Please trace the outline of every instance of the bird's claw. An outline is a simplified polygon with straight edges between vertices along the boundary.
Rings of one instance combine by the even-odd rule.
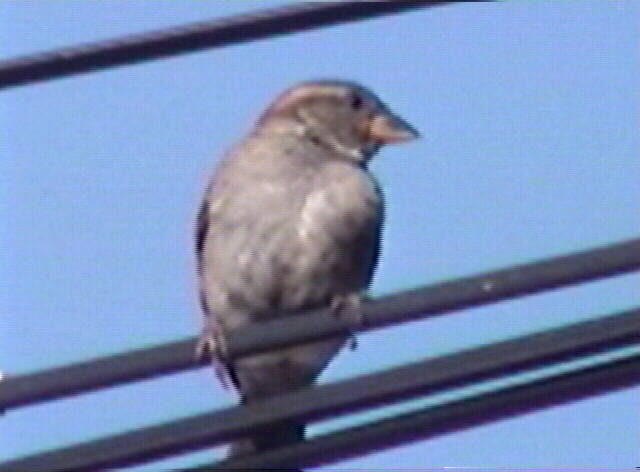
[[[221,326],[217,324],[213,324],[207,321],[198,339],[195,350],[195,356],[197,361],[202,361],[206,359],[210,359],[215,371],[217,377],[225,389],[229,389],[231,382],[231,378],[228,366],[228,346],[226,336]]]
[[[357,349],[358,345],[358,341],[356,331],[364,325],[364,315],[361,306],[361,296],[358,294],[352,294],[334,298],[331,303],[331,311],[334,316],[339,319],[344,320],[348,323],[349,327],[348,343],[349,349],[353,351]]]
[[[357,350],[358,346],[359,345],[357,336],[354,332],[350,332],[348,336],[348,340],[347,341],[349,350],[353,351]]]

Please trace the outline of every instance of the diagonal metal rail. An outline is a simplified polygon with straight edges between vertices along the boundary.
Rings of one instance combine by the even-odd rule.
[[[73,46],[46,52],[0,61],[0,88],[13,86],[159,58],[210,48],[219,47],[332,25],[415,9],[456,2],[437,0],[407,1],[379,0],[375,2],[303,2],[286,6],[214,19],[138,34]]]
[[[113,467],[124,467],[172,455],[205,448],[259,431],[271,424],[285,420],[315,421],[449,389],[460,387],[476,382],[497,378],[597,353],[601,353],[640,342],[640,308],[613,315],[520,337],[406,365],[391,369],[276,397],[251,405],[229,408],[124,433],[18,459],[0,464],[0,472],[23,470],[38,472],[96,470]]]
[[[640,354],[583,368],[510,387],[503,388],[436,406],[423,409],[320,436],[288,447],[233,460],[182,469],[176,472],[213,472],[233,470],[278,469],[286,467],[316,467],[421,440],[428,439],[497,421],[619,390],[640,384]]]
[[[378,329],[392,324],[439,315],[466,308],[634,271],[640,269],[640,238],[606,246],[441,283],[376,299],[364,304],[365,323],[361,330]],[[198,366],[194,358],[196,339],[190,339],[179,341],[34,373],[9,377],[4,380],[0,389],[0,410],[19,407],[106,387],[194,368]],[[240,332],[231,334],[229,341],[231,355],[236,357],[273,348],[346,333],[347,327],[325,310],[247,327]]]

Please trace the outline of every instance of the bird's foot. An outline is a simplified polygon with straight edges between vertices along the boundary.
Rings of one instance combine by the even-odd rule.
[[[232,383],[228,365],[228,347],[226,335],[221,325],[214,321],[207,319],[196,344],[195,355],[197,361],[201,361],[205,359],[210,359],[217,377],[224,389],[229,389]]]
[[[361,295],[355,293],[336,297],[331,301],[331,307],[332,314],[337,318],[346,321],[348,324],[349,335],[348,340],[349,349],[353,351],[357,349],[358,345],[358,340],[356,334],[357,330],[361,328],[364,324],[364,314],[362,310],[362,299]]]

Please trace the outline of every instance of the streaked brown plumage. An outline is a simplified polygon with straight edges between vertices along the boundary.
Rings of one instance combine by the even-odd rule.
[[[411,127],[391,113],[379,99],[364,87],[349,82],[319,81],[302,84],[285,91],[264,113],[251,133],[226,155],[212,179],[199,213],[196,240],[200,294],[205,320],[201,347],[222,351],[226,332],[268,319],[290,316],[303,310],[332,305],[338,311],[358,311],[358,299],[370,283],[378,259],[383,212],[382,198],[376,182],[367,170],[367,162],[382,144],[411,139],[418,136]],[[344,343],[344,337],[311,343],[241,358],[228,367],[230,376],[243,402],[250,402],[311,385]],[[234,444],[231,455],[277,447],[303,438],[303,425],[280,424],[265,433]]]

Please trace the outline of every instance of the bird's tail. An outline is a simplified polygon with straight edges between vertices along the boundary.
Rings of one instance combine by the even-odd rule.
[[[237,388],[241,393],[242,403],[249,404],[292,392],[311,386],[317,377],[344,342],[344,337],[319,341],[281,350],[263,353],[237,360],[232,367]],[[288,420],[275,423],[238,442],[232,444],[228,457],[233,458],[254,453],[277,449],[303,441],[305,434],[305,425],[293,420]],[[301,472],[294,467],[280,467],[276,469],[291,472]]]
[[[227,457],[231,459],[251,454],[268,450],[281,448],[304,440],[305,432],[305,425],[291,421],[277,423],[270,426],[259,433],[247,438],[232,443]],[[301,472],[301,469],[293,468],[278,468],[277,470],[292,472]]]
[[[292,363],[283,361],[283,357],[275,353],[264,355],[259,355],[252,358],[240,360],[233,368],[241,395],[241,404],[251,404],[299,389],[312,383],[313,379],[300,368],[296,369]],[[232,443],[227,456],[231,463],[236,458],[288,446],[304,440],[305,432],[305,425],[293,420],[288,420],[274,423],[254,433],[247,437]],[[293,467],[282,467],[277,469],[290,472],[301,472],[301,470]],[[252,363],[261,356],[263,362]]]

